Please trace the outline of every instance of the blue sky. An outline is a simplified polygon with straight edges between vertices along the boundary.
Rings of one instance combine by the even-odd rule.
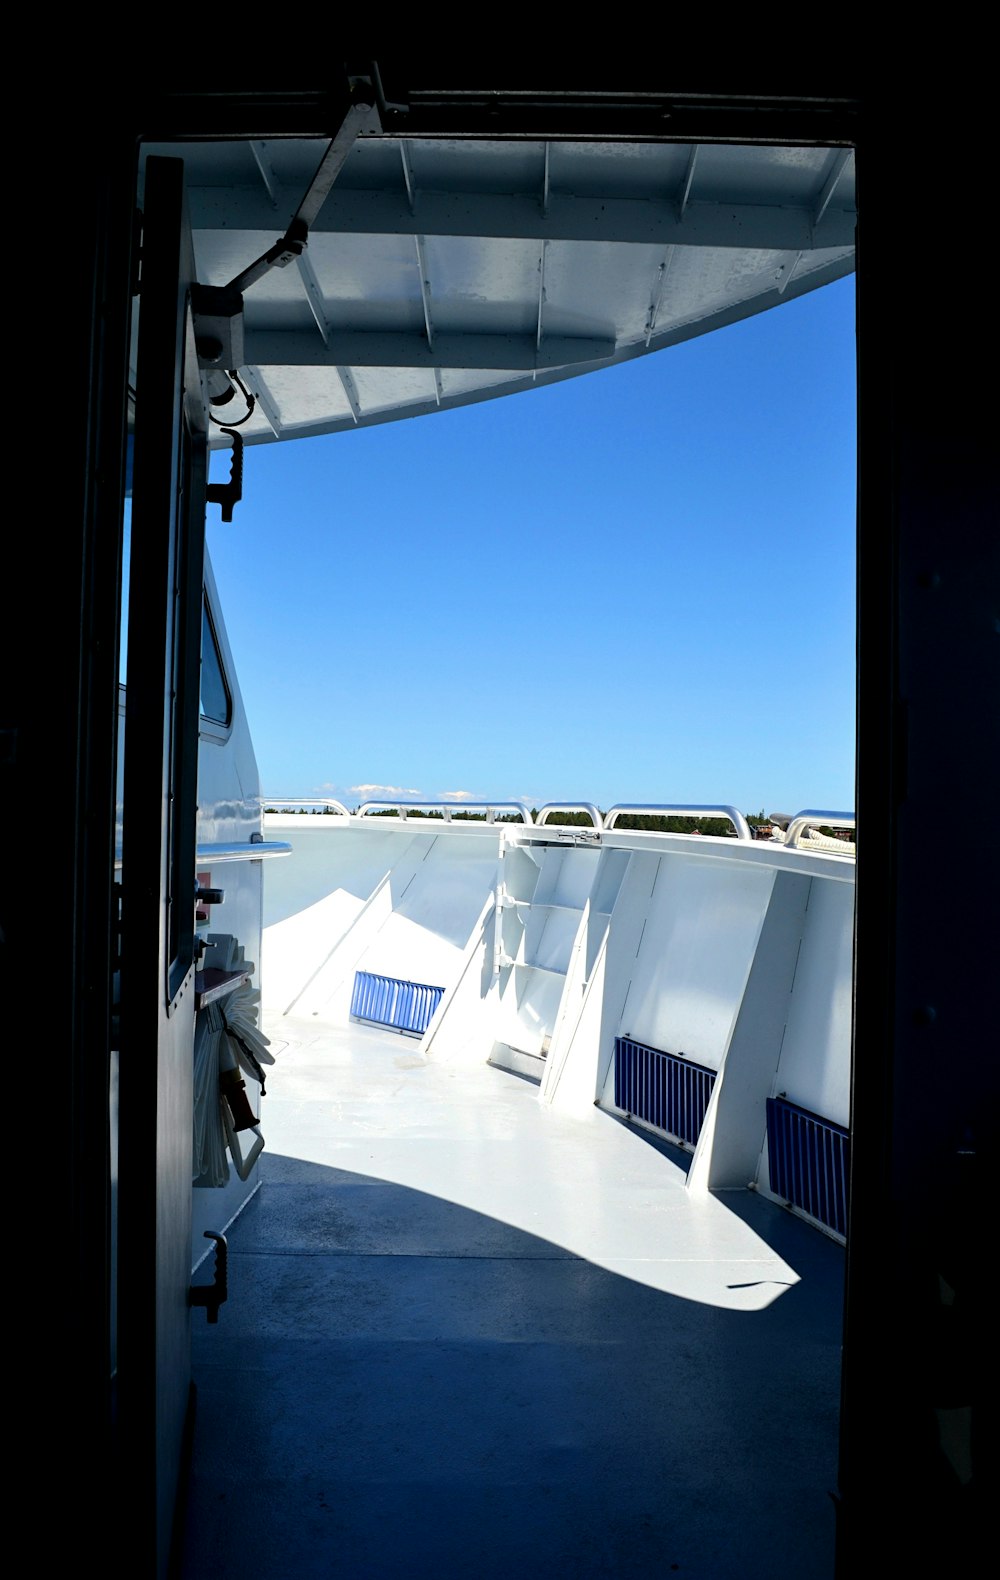
[[[382,793],[564,800],[735,804],[745,811],[854,807],[855,382],[854,281],[852,277],[775,310],[664,352],[550,387],[453,411],[338,435],[246,450],[243,500],[230,527],[209,507],[208,543],[267,797],[335,796],[350,803]],[[213,456],[213,477],[228,478],[229,452]]]

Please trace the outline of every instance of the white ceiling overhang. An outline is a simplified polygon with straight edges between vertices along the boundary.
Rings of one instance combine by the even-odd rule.
[[[664,348],[778,305],[852,271],[856,222],[854,156],[850,150],[809,147],[405,139],[376,135],[357,139],[314,221],[302,256],[245,289],[243,381],[257,403],[241,431],[248,444],[326,433],[440,410],[562,379]],[[184,158],[199,280],[208,285],[227,285],[283,235],[328,146],[312,139],[162,145],[145,150]]]

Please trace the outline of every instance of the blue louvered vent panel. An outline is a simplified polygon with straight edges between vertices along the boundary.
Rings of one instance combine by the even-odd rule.
[[[697,1142],[717,1073],[685,1058],[659,1051],[628,1038],[618,1037],[615,1041],[615,1104],[619,1109],[693,1145]]]
[[[404,1031],[422,1033],[427,1027],[445,991],[442,987],[420,984],[358,970],[355,975],[351,1009],[351,1017]]]
[[[767,1131],[770,1190],[775,1194],[841,1235],[846,1235],[849,1162],[849,1137],[845,1129],[781,1098],[767,1101]]]

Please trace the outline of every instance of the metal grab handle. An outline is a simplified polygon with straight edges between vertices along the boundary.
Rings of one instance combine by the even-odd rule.
[[[667,817],[671,816],[701,818],[726,818],[734,825],[737,839],[747,841],[752,839],[750,829],[743,815],[735,807],[723,805],[706,806],[638,804],[617,804],[605,814],[605,829],[613,829],[619,815],[651,815]]]
[[[209,1323],[217,1324],[219,1307],[228,1299],[228,1245],[224,1235],[215,1231],[205,1230],[205,1237],[215,1242],[214,1280],[212,1284],[191,1286],[189,1293],[189,1304],[193,1307],[205,1307],[207,1311],[207,1319]]]
[[[349,809],[341,802],[333,798],[288,798],[268,796],[261,796],[256,799],[266,811],[270,809],[279,813],[289,808],[302,807],[321,807],[332,810],[335,815],[347,818],[351,816]]]
[[[198,845],[197,850],[197,862],[212,866],[222,863],[243,862],[249,861],[258,862],[267,859],[282,857],[292,853],[292,846],[288,842],[256,840],[252,839],[246,843],[232,842]]]
[[[577,803],[546,803],[537,813],[536,826],[543,826],[548,820],[550,813],[571,813],[582,812],[589,816],[594,829],[599,830],[604,826],[600,811],[593,803],[587,802]],[[562,827],[567,825],[557,825]]]
[[[218,503],[221,508],[221,518],[224,523],[231,523],[233,518],[233,508],[242,498],[243,464],[243,452],[244,444],[242,436],[232,428],[224,427],[220,430],[231,435],[233,443],[229,482],[221,484],[209,484],[206,495],[208,503]]]

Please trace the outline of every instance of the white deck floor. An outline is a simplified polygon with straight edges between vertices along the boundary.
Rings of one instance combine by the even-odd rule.
[[[464,1068],[424,1063],[415,1042],[392,1033],[273,1019],[267,1027],[278,1062],[268,1081],[262,1187],[230,1233],[230,1297],[215,1328],[195,1314],[194,1363],[199,1399],[183,1571],[184,1580],[309,1580],[319,1577],[583,1576],[826,1577],[832,1575],[843,1252],[821,1234],[750,1193],[695,1199],[685,1190],[682,1154],[600,1113],[575,1121],[540,1106],[536,1086],[486,1065]]]

